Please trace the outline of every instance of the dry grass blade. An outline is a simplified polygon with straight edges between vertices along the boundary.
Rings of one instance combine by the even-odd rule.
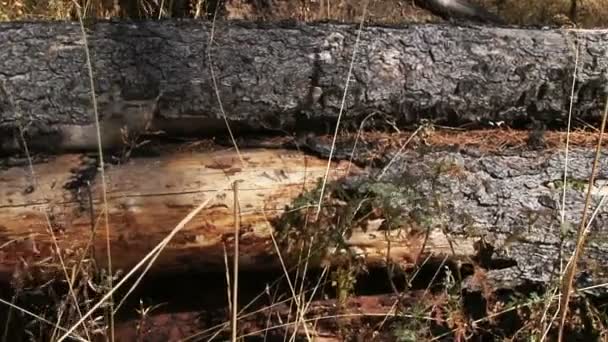
[[[249,303],[241,309],[238,318],[241,319],[247,318],[264,311],[271,310],[279,306],[288,302],[294,302],[293,297],[276,302],[268,306],[246,313],[244,312],[266,293],[267,295],[267,289],[278,285],[279,281],[286,277],[285,273],[268,286],[264,291],[259,294]],[[219,331],[213,336],[217,336],[222,329],[229,327],[229,322],[223,322],[196,333],[183,339],[182,342],[194,340],[214,330]],[[311,290],[305,290],[304,293],[313,292],[309,297],[310,299],[308,304],[304,311],[306,312],[317,290],[323,286],[327,285],[324,279],[329,268],[325,267],[315,287]],[[228,299],[230,296],[230,290],[228,287]],[[229,307],[232,301],[229,299]],[[227,258],[226,260],[226,266],[227,264]]]
[[[231,286],[231,282],[229,269],[228,256],[225,243],[222,243],[224,260],[225,269],[225,273],[227,289],[226,288],[227,295],[227,299],[228,311],[232,313]]]
[[[357,145],[361,137],[366,121],[377,114],[378,113],[374,112],[366,116],[362,121],[357,132],[357,134],[355,138],[351,152],[348,165],[347,167],[346,174],[350,174],[351,166],[353,163],[354,156],[356,152]]]
[[[275,302],[273,300],[273,304],[253,311],[252,312],[244,313],[244,310],[250,306],[254,302],[252,302],[240,310],[239,319],[244,319],[253,316],[262,312],[271,310],[293,300],[294,299],[290,298]],[[207,334],[214,330],[217,332],[212,336],[217,336],[222,330],[229,327],[230,322],[226,322],[220,323],[205,329],[183,339],[180,341],[183,342],[196,340],[203,335]],[[320,281],[319,280],[319,287],[326,284]],[[307,292],[314,291],[314,290],[307,290]],[[262,294],[266,294],[265,290]],[[255,300],[259,299],[259,295]]]
[[[572,115],[578,70],[579,55],[580,49],[577,41],[575,41],[575,51],[574,68],[572,77],[573,77],[570,96],[568,116],[567,124],[566,139],[564,149],[564,162],[563,185],[560,215],[560,228],[565,223],[566,205],[566,201],[568,174],[569,153],[571,130]],[[553,324],[559,313],[560,310],[559,303],[557,308],[545,330],[541,338],[541,342],[545,340]],[[548,312],[550,303],[546,303],[541,321],[541,325],[543,323]],[[560,251],[560,275],[563,271],[563,264],[561,256],[564,251]],[[559,286],[554,289],[553,295],[559,290]]]
[[[159,250],[152,258],[144,270],[139,276],[138,278],[124,296],[114,310],[115,314],[122,305],[123,305],[127,298],[136,288],[140,283],[143,278],[154,264],[156,260],[160,255],[163,249],[159,249]],[[229,286],[230,284],[229,277],[227,274],[228,284]],[[230,302],[230,292],[228,297]],[[227,261],[226,264],[227,266]]]
[[[302,302],[301,304],[299,298],[296,294],[295,288],[291,281],[289,277],[289,273],[283,259],[282,254],[279,247],[274,235],[270,221],[267,217],[265,212],[263,212],[264,217],[267,224],[271,230],[270,235],[276,252],[286,279],[293,299],[299,311],[301,310]],[[310,341],[310,335],[306,324],[303,325],[307,337]]]
[[[215,33],[215,25],[218,12],[220,6],[218,4],[215,10],[211,28],[210,36],[207,48],[207,59],[209,63],[209,68],[214,90],[220,111],[230,137],[241,164],[243,168],[246,167],[245,161],[241,154],[237,143],[231,128],[226,114],[224,109],[219,90],[215,73],[213,66],[213,61],[211,51],[213,45]]]
[[[109,293],[113,293],[112,289],[113,285],[113,279],[112,262],[110,240],[108,205],[107,192],[107,184],[105,174],[105,165],[103,155],[100,121],[96,97],[94,75],[90,53],[86,31],[84,26],[82,9],[78,3],[74,0],[74,4],[77,11],[84,46],[87,70],[89,75],[89,83],[93,108],[94,120],[96,130],[99,160],[99,169],[101,182],[102,198],[104,209],[104,219],[106,234],[106,242],[108,270],[108,280],[110,289]],[[114,323],[113,300],[110,295],[109,308],[110,322],[110,340],[114,342]]]
[[[562,200],[560,221],[563,225],[565,218],[565,210],[567,185],[567,180],[569,156],[569,150],[571,127],[571,123],[575,91],[576,89],[576,82],[578,70],[579,52],[579,47],[577,43],[575,51],[575,56],[572,87],[571,88],[569,109],[568,116],[567,127],[566,140],[564,149],[564,168],[563,181]]]
[[[416,319],[422,319],[428,321],[438,321],[438,319],[431,317],[424,317],[416,316],[408,314],[402,314],[392,313],[385,312],[387,313],[354,313],[340,314],[324,316],[315,317],[303,320],[306,323],[312,323],[325,320],[336,319],[344,319],[366,317],[384,317],[387,315],[394,317]],[[295,322],[289,322],[287,323],[275,325],[270,328],[252,331],[244,335],[239,336],[241,339],[246,337],[255,336],[270,330],[275,330],[289,327],[295,325]]]
[[[73,304],[80,318],[82,318],[82,314],[77,297],[76,297],[74,288],[73,287],[74,279],[68,275],[67,268],[61,253],[62,253],[57,242],[49,215],[45,211],[45,217],[47,221],[47,225],[51,239],[52,237],[53,246],[60,262],[61,268],[64,274],[66,281],[68,285],[68,290],[70,297],[73,301]],[[57,328],[61,320],[62,312],[60,312],[57,318],[57,322],[55,330],[52,335],[53,337],[56,336]],[[90,334],[88,329],[85,324],[84,330],[88,340],[91,340]]]
[[[213,197],[210,197],[204,201],[187,215],[183,220],[179,222],[169,234],[160,242],[127,273],[111,290],[105,295],[77,322],[57,341],[60,342],[69,336],[78,326],[84,322],[84,320],[94,313],[102,304],[112,296],[115,291],[119,288],[148,261],[157,255],[185,226],[188,223],[201,211],[209,204]],[[229,183],[219,188],[216,192],[224,191],[223,190]]]
[[[301,303],[305,303],[305,293],[304,289],[305,281],[307,273],[314,237],[311,237],[308,244],[308,249],[307,254],[304,261],[304,269],[300,278],[300,289],[298,293],[298,301]],[[296,326],[298,326],[301,321],[303,317],[305,317],[307,306],[300,305],[300,309],[296,313]],[[290,342],[294,341],[296,337],[297,331],[295,328],[290,339]],[[295,283],[297,284],[298,279],[297,274],[300,272],[296,272],[296,279]]]
[[[238,320],[237,321],[238,309],[238,283],[239,261],[239,248],[240,226],[240,214],[238,198],[238,185],[239,181],[235,181],[233,184],[233,190],[234,220],[235,224],[234,231],[234,247],[233,266],[233,270],[232,305],[232,316],[231,320],[232,334],[232,342],[236,342],[237,338]]]
[[[425,127],[421,125],[415,130],[401,146],[400,148],[389,162],[383,169],[378,177],[378,180],[382,179],[394,162],[401,154],[405,148],[412,140],[412,139]]]
[[[361,34],[364,24],[368,6],[370,0],[366,0],[364,5],[360,23],[358,28],[356,40],[354,45],[353,52],[347,76],[343,95],[340,108],[332,141],[328,162],[320,192],[316,215],[316,221],[319,218],[321,211],[325,189],[328,181],[329,174],[338,134],[348,92],[350,80],[352,76],[352,73],[356,59]]]
[[[68,275],[67,269],[55,236],[50,218],[48,212],[44,210],[44,214],[46,221],[46,225],[61,266],[66,281],[69,287],[68,291],[78,314],[82,318],[82,314],[73,286],[75,279]],[[25,137],[25,133],[21,123],[18,123],[19,138],[20,138],[28,164],[30,179],[34,188],[38,188],[38,181],[28,143]],[[4,329],[3,342],[7,340],[12,311],[13,307],[11,305]],[[57,332],[60,328],[60,324],[64,310],[60,310],[52,334],[51,340],[53,340]],[[87,340],[91,340],[88,328],[84,328]],[[13,98],[9,95],[9,102],[14,106],[15,104]],[[14,301],[17,297],[15,295],[13,299]]]
[[[562,284],[562,295],[560,303],[560,322],[558,330],[558,341],[563,341],[563,331],[567,315],[569,299],[571,294],[573,280],[575,275],[577,263],[585,243],[588,208],[590,204],[593,184],[594,184],[601,151],[603,134],[605,130],[606,120],[608,116],[608,99],[607,97],[601,125],[595,156],[588,184],[588,187],[580,225],[578,230],[576,244],[574,253],[566,266],[564,278]]]
[[[55,328],[62,331],[66,332],[66,335],[79,341],[89,342],[90,341],[76,334],[72,331],[68,331],[68,329],[61,327],[50,321],[32,312],[18,306],[10,302],[4,300],[0,298],[0,303],[4,304],[27,315],[36,319],[37,320]]]

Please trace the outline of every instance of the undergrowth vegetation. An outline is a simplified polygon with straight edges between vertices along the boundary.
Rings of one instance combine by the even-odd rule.
[[[271,2],[247,0],[86,0],[10,0],[0,0],[0,20],[77,20],[76,2],[83,8],[85,18],[107,19],[112,18],[179,18],[184,17],[211,18],[218,4],[220,17],[254,20],[271,20],[294,19],[303,21],[336,20],[348,22],[358,21],[365,0],[284,0]],[[503,17],[508,23],[518,25],[571,25],[573,19],[579,27],[588,28],[605,27],[608,23],[608,3],[604,0],[578,0],[574,9],[572,7],[573,0],[477,0],[481,5]],[[400,23],[439,20],[415,5],[413,1],[382,0],[370,7],[367,21],[371,22]]]
[[[456,240],[453,231],[464,231],[468,238],[474,238],[483,243],[483,235],[476,231],[474,221],[466,212],[459,212],[450,205],[450,200],[442,195],[440,187],[459,178],[459,166],[453,162],[441,160],[420,173],[399,173],[383,180],[370,176],[327,184],[323,200],[325,204],[319,216],[315,216],[316,202],[320,196],[321,182],[313,189],[300,195],[273,224],[276,228],[280,249],[291,267],[296,267],[304,260],[308,263],[323,264],[330,269],[330,281],[338,304],[346,310],[349,298],[357,298],[357,281],[367,276],[370,270],[362,260],[362,251],[348,242],[356,231],[371,234],[386,234],[387,254],[391,252],[390,235],[404,237],[411,242],[415,236],[427,236],[432,232],[442,232],[448,241]],[[391,291],[396,295],[395,314],[389,319],[388,330],[397,341],[438,340],[464,340],[484,338],[524,341],[556,340],[558,329],[547,315],[560,311],[555,290],[561,285],[557,279],[546,287],[533,287],[496,291],[485,277],[488,266],[486,258],[492,258],[480,252],[478,260],[469,259],[461,263],[446,259],[422,259],[422,253],[414,257],[412,264],[397,265],[387,258],[386,278],[374,281],[389,283]],[[565,329],[567,338],[600,340],[608,336],[607,313],[601,301],[592,295],[582,292],[569,302],[570,312]],[[557,212],[548,219],[558,221]],[[453,258],[459,253],[452,248]]]

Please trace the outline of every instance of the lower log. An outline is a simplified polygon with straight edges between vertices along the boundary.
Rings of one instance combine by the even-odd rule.
[[[234,238],[234,193],[231,187],[234,182],[239,182],[237,195],[240,211],[240,266],[243,271],[279,267],[279,260],[270,235],[273,228],[270,223],[278,218],[299,194],[316,187],[328,165],[326,160],[291,151],[258,149],[242,151],[240,156],[232,150],[208,152],[174,151],[152,158],[134,158],[120,165],[108,165],[106,169],[108,224],[113,268],[127,271],[136,264],[160,242],[195,208],[207,200],[209,204],[188,222],[166,247],[154,264],[153,272],[224,271],[224,251],[231,255]],[[97,169],[97,161],[80,155],[63,155],[33,165],[34,177],[28,166],[14,167],[0,171],[0,271],[5,279],[24,264],[45,267],[55,267],[59,250],[66,263],[78,261],[91,240],[97,265],[106,266],[106,231],[101,176]],[[386,234],[372,230],[352,234],[348,243],[365,256],[368,263],[381,263],[386,259],[387,241]],[[391,242],[391,257],[412,261],[419,251],[423,236]],[[329,181],[361,171],[355,166],[343,162],[330,164]],[[448,241],[439,237],[433,243],[439,246],[435,251],[448,250]]]
[[[231,257],[234,238],[234,198],[231,184],[240,181],[237,195],[240,209],[240,268],[251,271],[279,268],[280,262],[270,234],[275,232],[284,257],[314,236],[316,246],[331,253],[313,254],[312,263],[343,260],[336,251],[348,250],[369,266],[384,266],[388,259],[405,266],[416,262],[439,261],[483,271],[481,275],[492,287],[511,288],[525,284],[552,285],[559,279],[561,265],[572,254],[584,204],[594,152],[585,148],[574,148],[570,151],[563,224],[560,209],[563,192],[564,155],[558,150],[485,152],[466,148],[461,150],[405,151],[392,161],[383,179],[344,162],[331,164],[322,220],[313,221],[319,181],[325,174],[328,160],[281,149],[254,149],[241,151],[244,164],[233,150],[198,152],[192,150],[168,151],[154,158],[134,158],[120,165],[110,165],[106,169],[109,235],[114,269],[128,270],[167,236],[176,225],[197,206],[210,198],[210,203],[173,238],[156,261],[152,272],[224,271],[224,249]],[[55,238],[62,256],[72,261],[82,255],[95,229],[93,245],[97,262],[104,267],[106,251],[105,228],[100,175],[95,172],[96,161],[75,155],[64,155],[33,165],[34,177],[27,165],[0,170],[0,270],[5,279],[23,264],[45,266],[56,261]],[[608,209],[605,205],[608,163],[603,152],[595,183],[591,185],[590,228],[578,269],[577,283],[580,288],[591,287],[603,293],[608,283],[608,246],[605,235],[608,224]],[[365,148],[378,152],[380,143],[369,141],[360,145],[355,155],[367,155]],[[466,269],[462,277],[468,288],[477,288],[476,277],[466,280]],[[344,179],[340,187],[331,188],[331,180]],[[293,208],[314,207],[296,212]],[[91,184],[89,201],[87,183]]]

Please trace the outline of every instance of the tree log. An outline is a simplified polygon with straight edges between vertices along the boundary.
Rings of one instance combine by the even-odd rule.
[[[326,24],[216,22],[211,45],[212,23],[184,19],[180,21],[103,22],[86,24],[86,28],[105,147],[122,144],[120,128],[127,127],[130,131],[161,130],[172,136],[221,134],[225,132],[224,113],[235,131],[267,131],[312,130],[335,122],[340,111],[347,76],[358,36],[357,25]],[[580,44],[573,116],[591,122],[599,116],[608,66],[606,34],[599,32],[585,32],[486,27],[456,27],[449,25],[413,25],[405,27],[365,27],[361,32],[345,104],[344,121],[346,126],[371,113],[383,113],[388,120],[404,126],[425,118],[452,124],[503,121],[513,124],[535,120],[555,126],[563,126],[568,112],[575,57],[575,42]],[[83,36],[78,23],[0,23],[0,152],[20,151],[19,128],[25,130],[31,148],[63,150],[95,149],[96,145],[91,96]]]
[[[550,285],[558,278],[560,258],[568,258],[574,247],[574,241],[581,216],[593,155],[589,149],[571,149],[563,225],[560,214],[564,162],[562,154],[555,150],[483,154],[477,149],[466,148],[459,151],[438,150],[429,152],[408,151],[396,156],[383,176],[342,163],[333,165],[330,180],[348,176],[341,181],[328,184],[321,220],[313,221],[315,211],[311,209],[306,219],[307,225],[298,225],[296,213],[309,206],[317,207],[316,180],[324,174],[328,160],[282,150],[243,150],[244,166],[240,166],[238,155],[232,151],[163,153],[159,157],[135,158],[125,164],[109,166],[107,173],[110,235],[114,268],[129,269],[167,235],[179,221],[204,200],[212,198],[212,202],[180,231],[157,260],[154,272],[219,271],[224,269],[224,244],[230,256],[234,233],[234,210],[230,182],[242,180],[238,193],[241,212],[241,270],[256,270],[278,267],[278,259],[270,234],[289,242],[280,245],[286,260],[298,243],[312,239],[329,253],[310,262],[313,266],[323,262],[342,262],[345,250],[371,266],[385,266],[388,259],[406,269],[427,258],[432,262],[462,265],[465,278],[471,269],[484,268],[484,278],[496,288],[511,288],[525,284]],[[96,256],[105,255],[105,227],[101,217],[101,180],[95,172],[95,162],[87,162],[74,155],[63,155],[35,165],[36,183],[32,183],[29,167],[14,167],[0,172],[0,229],[3,248],[0,270],[7,276],[25,259],[30,265],[54,255],[50,226],[65,256],[77,257],[91,237],[92,217],[98,226],[94,241]],[[577,280],[580,287],[608,283],[608,247],[604,238],[608,214],[603,202],[608,165],[603,153],[596,182],[592,187],[592,211],[598,208],[593,217]],[[92,212],[86,194],[87,180],[91,184]],[[313,193],[312,199],[301,202],[303,193]],[[364,144],[354,154],[363,154]],[[467,286],[476,287],[469,278]]]
[[[113,267],[128,270],[165,238],[178,223],[195,208],[206,200],[210,200],[209,204],[185,226],[167,247],[156,262],[156,269],[163,272],[204,271],[221,271],[224,267],[223,244],[229,249],[234,239],[234,212],[232,182],[239,182],[237,196],[241,210],[241,264],[244,269],[271,268],[277,266],[278,259],[267,257],[273,255],[273,247],[270,241],[270,220],[275,219],[298,194],[317,184],[317,179],[324,175],[328,161],[297,153],[279,150],[250,150],[242,155],[245,165],[240,165],[238,154],[228,151],[219,151],[207,153],[179,152],[166,154],[157,158],[138,158],[121,165],[108,166],[106,171],[108,212]],[[62,155],[43,163],[34,165],[35,180],[31,178],[29,167],[16,167],[1,171],[0,221],[2,250],[1,274],[11,274],[22,258],[32,265],[56,254],[53,238],[66,259],[72,256],[76,261],[85,249],[95,229],[92,247],[97,255],[106,255],[106,226],[102,212],[103,204],[101,175],[96,172],[97,161],[76,155]],[[345,164],[332,164],[329,180],[335,179],[346,172]],[[106,266],[104,258],[98,258],[99,266]],[[87,182],[91,184],[89,201]]]

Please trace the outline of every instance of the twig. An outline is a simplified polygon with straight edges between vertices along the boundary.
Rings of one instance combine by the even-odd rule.
[[[239,260],[239,246],[240,224],[240,215],[238,197],[238,185],[239,181],[235,181],[233,184],[233,200],[234,220],[235,224],[234,229],[234,247],[233,266],[233,270],[232,305],[232,317],[231,321],[232,331],[232,342],[237,342],[237,332],[238,324],[237,326],[238,304],[238,282]]]
[[[345,84],[345,87],[337,120],[329,156],[327,166],[320,191],[319,200],[315,220],[318,220],[321,212],[324,194],[331,166],[332,159],[340,126],[341,119],[343,114],[347,95],[350,81],[355,62],[361,34],[365,20],[368,5],[369,1],[367,0],[364,5],[363,12],[359,26],[351,60]]]
[[[113,277],[111,251],[108,207],[107,192],[107,185],[105,177],[105,168],[103,152],[99,113],[96,98],[94,76],[87,36],[83,20],[82,7],[74,0],[77,10],[80,27],[82,35],[89,78],[89,84],[91,91],[91,95],[97,139],[99,159],[99,168],[101,181],[102,197],[104,208],[104,217],[106,232],[106,244],[108,264],[108,280],[110,289],[109,293],[113,293],[112,289]],[[109,307],[110,317],[109,327],[110,333],[110,341],[114,341],[114,328],[113,299],[110,295]]]

